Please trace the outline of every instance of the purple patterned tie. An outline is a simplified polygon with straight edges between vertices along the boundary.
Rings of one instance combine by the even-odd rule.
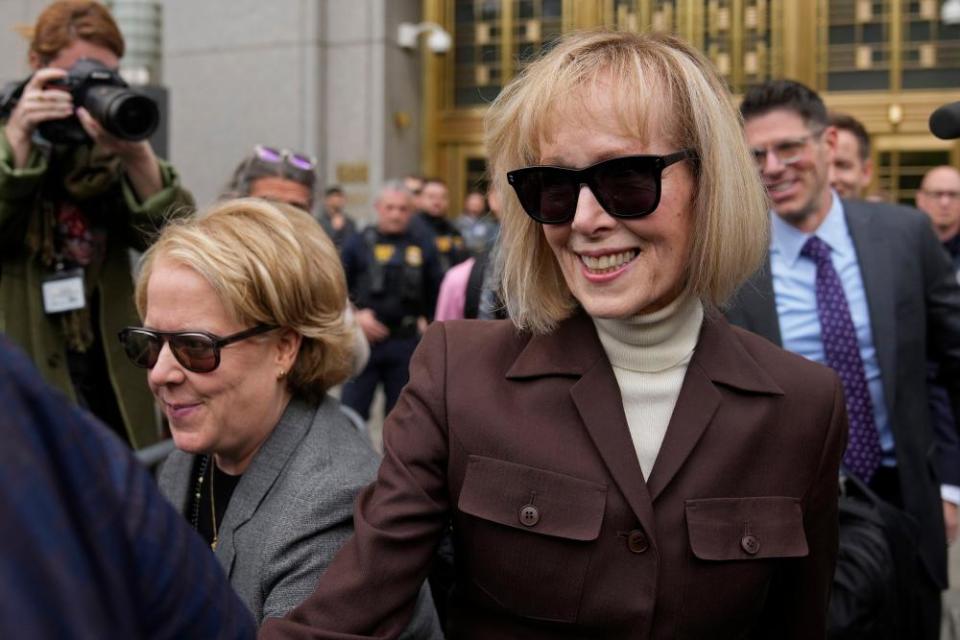
[[[829,246],[815,236],[810,236],[801,250],[801,255],[814,261],[816,268],[815,290],[818,314],[821,326],[821,337],[828,365],[836,371],[842,382],[849,422],[849,439],[844,458],[845,467],[864,481],[868,483],[881,463],[882,454],[870,395],[868,389],[865,372],[849,307],[838,275],[831,262]]]

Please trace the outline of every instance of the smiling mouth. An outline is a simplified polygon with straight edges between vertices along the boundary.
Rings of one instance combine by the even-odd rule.
[[[596,274],[603,274],[615,271],[636,258],[640,253],[638,249],[633,249],[625,251],[596,257],[584,255],[579,255],[580,260],[589,272]]]
[[[175,403],[164,401],[164,405],[171,411],[181,411],[185,409],[189,409],[200,405],[201,403],[197,402],[189,403]]]
[[[767,185],[767,190],[771,193],[778,193],[786,191],[790,189],[793,185],[795,181],[789,181],[787,182],[783,182],[770,185]]]

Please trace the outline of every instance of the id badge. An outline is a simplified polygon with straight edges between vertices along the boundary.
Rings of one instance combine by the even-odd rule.
[[[43,279],[42,286],[42,294],[45,313],[54,314],[77,310],[85,307],[84,274],[82,267],[58,272]]]

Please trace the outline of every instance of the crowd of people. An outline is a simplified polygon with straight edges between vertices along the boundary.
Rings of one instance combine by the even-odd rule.
[[[750,87],[736,110],[723,80],[700,52],[674,36],[601,31],[566,35],[502,89],[485,116],[490,182],[467,194],[460,218],[451,217],[449,189],[442,179],[409,175],[379,185],[371,226],[357,227],[341,186],[321,187],[311,154],[260,143],[240,161],[216,204],[198,209],[173,167],[155,155],[148,141],[118,137],[56,85],[81,58],[117,68],[125,42],[107,8],[92,0],[56,0],[36,20],[28,55],[32,69],[0,133],[0,422],[0,530],[3,637],[369,638],[939,638],[948,546],[957,540],[960,496],[960,172],[942,165],[924,175],[913,208],[875,198],[869,134],[852,116],[829,112],[817,92],[793,80],[774,80]],[[132,453],[168,437],[174,446],[152,479]],[[385,395],[382,456],[375,451],[365,426],[377,388]],[[49,140],[43,124],[73,119],[83,142]],[[869,574],[860,545],[870,531],[884,572]]]

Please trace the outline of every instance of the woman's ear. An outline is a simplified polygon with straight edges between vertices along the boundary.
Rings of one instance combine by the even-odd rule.
[[[277,358],[276,362],[282,371],[290,371],[295,363],[302,341],[302,335],[290,328],[283,327],[278,329]]]

